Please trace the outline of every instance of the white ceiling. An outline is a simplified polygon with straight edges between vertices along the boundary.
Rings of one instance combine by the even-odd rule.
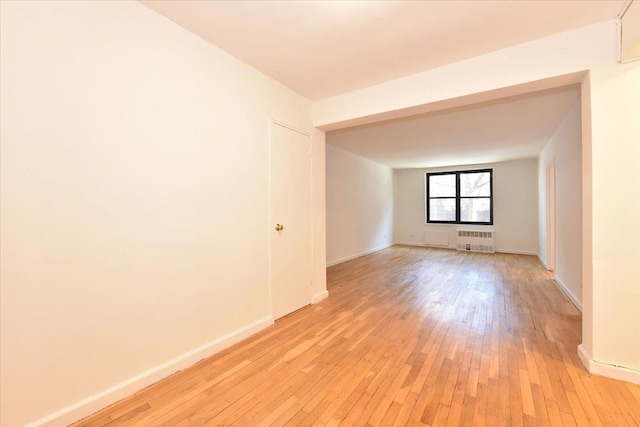
[[[580,97],[580,90],[577,84],[530,94],[390,121],[335,131],[327,132],[327,143],[393,168],[435,167],[455,165],[467,165],[503,161],[521,158],[537,157],[572,107],[576,105]]]
[[[311,100],[319,100],[557,33],[615,18],[627,0],[531,0],[327,1],[272,1],[138,0],[145,5]],[[485,163],[537,156],[579,97],[577,85],[495,101],[327,133],[327,143],[394,168],[429,167]]]
[[[549,35],[615,18],[626,0],[572,0],[396,1],[243,1],[139,0],[145,5],[310,99],[318,100],[508,47]]]

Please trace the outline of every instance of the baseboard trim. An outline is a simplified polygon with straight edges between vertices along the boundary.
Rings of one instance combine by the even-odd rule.
[[[538,259],[545,269],[545,270],[549,270],[548,264],[547,264],[546,260],[543,259],[540,255],[541,254],[537,254]]]
[[[624,381],[640,385],[640,371],[622,366],[609,364],[595,360],[591,357],[582,344],[578,345],[578,354],[582,362],[588,371],[589,373],[599,375],[610,378]]]
[[[396,245],[411,246],[425,247],[425,245],[424,243],[414,242],[395,242],[394,244]],[[444,247],[442,248],[446,248],[448,247]]]
[[[511,254],[522,255],[527,255],[538,256],[537,252],[525,251],[518,250],[504,249],[496,248],[495,251],[497,253]]]
[[[313,304],[315,304],[325,299],[329,296],[329,294],[327,290],[325,290],[321,292],[314,295],[313,296],[311,302]]]
[[[412,246],[417,247],[435,248],[440,249],[451,249],[455,251],[456,247],[448,246],[443,246],[433,245],[417,242],[395,242],[394,245]]]
[[[443,246],[431,245],[423,243],[417,242],[397,242],[394,244],[408,246],[426,247],[433,248],[446,249],[457,250],[457,246]],[[516,254],[521,255],[539,255],[535,252],[503,249],[496,249],[494,253]],[[467,252],[466,250],[461,252]]]
[[[252,335],[274,323],[273,317],[268,316],[192,350],[164,363],[141,373],[127,380],[108,388],[103,391],[30,423],[26,427],[50,427],[67,425],[86,417],[134,393],[198,362]]]
[[[362,252],[335,260],[327,263],[326,267],[331,267],[363,256],[382,250],[386,249],[394,245],[394,243],[391,243],[381,246]]]
[[[554,281],[560,289],[571,301],[582,314],[582,303],[575,296],[561,279],[559,279],[557,275],[554,275]]]

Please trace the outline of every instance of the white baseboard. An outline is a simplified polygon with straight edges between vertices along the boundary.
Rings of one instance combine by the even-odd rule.
[[[594,360],[588,353],[581,343],[578,347],[578,354],[582,362],[589,372],[589,373],[624,381],[640,385],[640,371],[622,366],[609,364]]]
[[[412,246],[419,247],[437,248],[442,249],[456,249],[456,247],[447,245],[448,246],[443,246],[431,245],[419,242],[395,242],[394,245]]]
[[[520,255],[529,255],[538,256],[537,252],[508,249],[504,249],[496,248],[495,251],[497,253],[513,254]]]
[[[540,254],[537,254],[537,256],[540,262],[546,270],[549,270],[548,264],[547,264],[546,260],[541,257]]]
[[[325,290],[321,292],[314,295],[313,296],[311,302],[313,304],[315,304],[325,299],[329,296],[329,294],[327,290]]]
[[[575,296],[566,285],[566,284],[559,279],[555,274],[554,276],[554,280],[558,286],[563,292],[571,301],[582,314],[582,303]]]
[[[394,243],[390,243],[385,245],[378,247],[362,252],[332,261],[327,263],[327,267],[331,267],[353,259],[373,253],[382,250],[386,249],[394,245]]]
[[[108,388],[103,391],[30,423],[26,427],[39,427],[43,426],[50,427],[65,426],[81,419],[126,397],[179,371],[189,367],[197,362],[214,354],[252,335],[274,323],[274,319],[270,316],[259,320],[166,362],[150,369],[120,383]]]
[[[399,241],[394,243],[396,245],[410,246],[414,246],[425,247],[425,245],[424,243],[416,242],[401,242]]]
[[[412,246],[425,247],[445,249],[457,250],[457,246],[445,246],[429,245],[424,243],[416,242],[395,242],[395,244],[399,245]],[[537,255],[536,252],[525,251],[505,249],[496,249],[496,253],[516,254],[523,255]]]

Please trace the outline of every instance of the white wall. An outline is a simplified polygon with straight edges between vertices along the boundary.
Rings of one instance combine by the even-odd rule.
[[[640,148],[640,112],[640,61],[622,65],[616,63],[616,21],[606,22],[562,33],[378,85],[320,101],[314,104],[314,125],[333,130],[347,123],[363,123],[400,115],[427,106],[488,98],[493,92],[501,95],[582,81],[583,119],[582,144],[583,164],[583,358],[591,370],[607,375],[622,377],[640,383],[640,313],[637,261],[640,257],[640,222],[636,221],[640,199],[640,186],[627,184],[640,181],[640,170],[635,164]]]
[[[626,378],[640,384],[640,290],[640,274],[637,267],[640,257],[640,179],[640,169],[637,162],[640,154],[640,62],[619,65],[612,62],[592,69],[590,73],[592,168],[592,221],[593,257],[592,263],[593,291],[590,302],[585,296],[583,304],[593,306],[593,324],[592,349],[586,348],[594,360],[609,365],[618,365],[634,370]]]
[[[314,124],[325,129],[337,129],[336,124],[360,124],[401,116],[411,113],[433,111],[422,107],[432,104],[445,105],[449,107],[463,105],[472,101],[492,99],[480,96],[499,89],[501,96],[524,93],[518,89],[523,84],[529,92],[528,83],[540,81],[540,89],[546,87],[543,80],[587,70],[592,66],[605,60],[614,60],[615,50],[615,21],[610,21],[547,37],[390,81],[326,99],[314,103],[313,114]],[[575,83],[580,80],[566,80],[563,84]],[[463,103],[455,103],[456,98],[467,101]]]
[[[550,164],[555,164],[556,208],[555,216],[556,220],[556,257],[555,274],[556,280],[565,290],[580,308],[582,304],[582,148],[580,106],[579,101],[569,112],[538,158],[538,182],[539,196],[538,200],[539,230],[539,254],[544,262],[548,263],[547,208],[547,169]]]
[[[327,260],[329,266],[390,246],[393,241],[393,172],[391,168],[329,145],[331,140],[330,134],[327,138],[326,155],[326,198]]]
[[[312,136],[312,221],[313,230],[312,241],[312,255],[313,259],[312,270],[312,303],[316,303],[328,296],[326,281],[326,238],[327,234],[326,225],[326,193],[325,166],[326,156],[325,133],[318,129],[314,129]]]
[[[537,164],[534,158],[513,161],[478,165],[463,165],[444,168],[420,169],[400,169],[394,171],[394,240],[398,243],[414,245],[424,245],[425,230],[438,231],[445,231],[449,233],[449,248],[456,248],[456,229],[460,225],[438,224],[425,224],[426,213],[425,194],[425,173],[432,172],[493,168],[494,210],[494,226],[479,226],[473,228],[494,228],[496,251],[513,253],[537,254]]]
[[[277,119],[311,133],[311,102],[136,2],[1,2],[1,7],[1,198],[1,426],[14,427],[49,415],[54,424],[65,424],[271,323],[268,283],[268,149],[270,120]],[[313,132],[314,193],[314,292],[325,295],[324,198],[324,132]]]

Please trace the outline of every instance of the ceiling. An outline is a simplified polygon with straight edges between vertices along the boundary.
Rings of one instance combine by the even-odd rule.
[[[319,100],[565,31],[616,18],[627,0],[533,0],[325,1],[276,1],[138,0],[143,4],[311,100]],[[537,156],[580,96],[579,88],[574,85],[404,118],[328,132],[327,143],[393,168],[430,167],[487,163]]]
[[[432,113],[335,131],[327,132],[327,143],[334,146],[396,169],[406,168],[480,164],[524,158],[537,157],[554,133],[571,108],[576,105],[580,97],[580,89],[577,84],[563,87]]]
[[[625,0],[564,0],[404,1],[245,1],[139,0],[145,5],[311,100],[319,100],[511,46],[546,36],[615,18],[625,4]]]

